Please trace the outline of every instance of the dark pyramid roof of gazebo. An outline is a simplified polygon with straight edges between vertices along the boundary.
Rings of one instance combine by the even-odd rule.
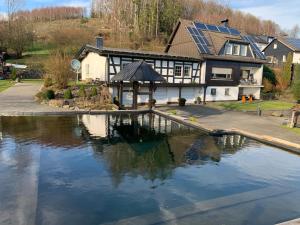
[[[144,82],[142,81],[155,82],[165,82],[165,78],[156,71],[148,64],[142,60],[140,61],[134,62],[129,64],[125,66],[125,68],[112,78],[112,81],[139,81]]]

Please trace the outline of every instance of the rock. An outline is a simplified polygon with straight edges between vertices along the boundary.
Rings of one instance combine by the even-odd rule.
[[[275,117],[283,117],[284,116],[282,112],[273,112],[271,115]]]
[[[63,107],[64,103],[64,101],[62,100],[50,100],[48,103],[49,106],[56,107]]]
[[[70,109],[70,106],[68,105],[64,105],[63,108],[66,109]]]

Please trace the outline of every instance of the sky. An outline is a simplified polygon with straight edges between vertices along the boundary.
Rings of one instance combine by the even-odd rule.
[[[284,29],[290,29],[298,23],[300,27],[300,0],[223,0],[219,2],[224,2],[230,6],[234,9],[238,9],[245,12],[248,12],[262,19],[269,19],[274,21],[280,25]],[[68,6],[78,6],[89,7],[90,0],[22,0],[27,3],[25,5],[24,3],[22,8],[26,9],[30,9],[38,7],[55,6],[59,6],[63,5]],[[5,0],[0,0],[0,12],[5,12],[4,4]]]

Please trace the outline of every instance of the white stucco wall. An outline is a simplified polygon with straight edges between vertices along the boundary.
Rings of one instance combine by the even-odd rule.
[[[293,63],[298,64],[300,64],[300,53],[295,53],[294,51],[293,56]]]
[[[107,77],[107,58],[91,52],[82,60],[81,66],[82,80],[91,79],[98,79],[102,81],[106,81]]]
[[[237,87],[215,87],[211,86],[207,88],[206,93],[206,101],[231,101],[238,100],[239,88]],[[215,88],[216,90],[216,94],[215,96],[211,95],[211,89],[212,89]],[[225,94],[225,89],[228,88],[229,88],[229,94],[227,97]]]

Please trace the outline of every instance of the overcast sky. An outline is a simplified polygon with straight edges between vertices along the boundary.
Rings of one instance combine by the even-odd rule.
[[[231,6],[232,8],[241,10],[245,12],[248,12],[259,17],[263,19],[269,19],[274,21],[280,25],[284,29],[289,29],[293,27],[297,22],[300,26],[300,0],[224,0],[219,2],[225,2]],[[89,7],[90,0],[23,0],[27,4],[23,4],[23,8],[29,9],[37,7],[54,6],[60,5],[73,6],[80,6]],[[6,0],[0,0],[0,12],[5,12],[4,1]]]

